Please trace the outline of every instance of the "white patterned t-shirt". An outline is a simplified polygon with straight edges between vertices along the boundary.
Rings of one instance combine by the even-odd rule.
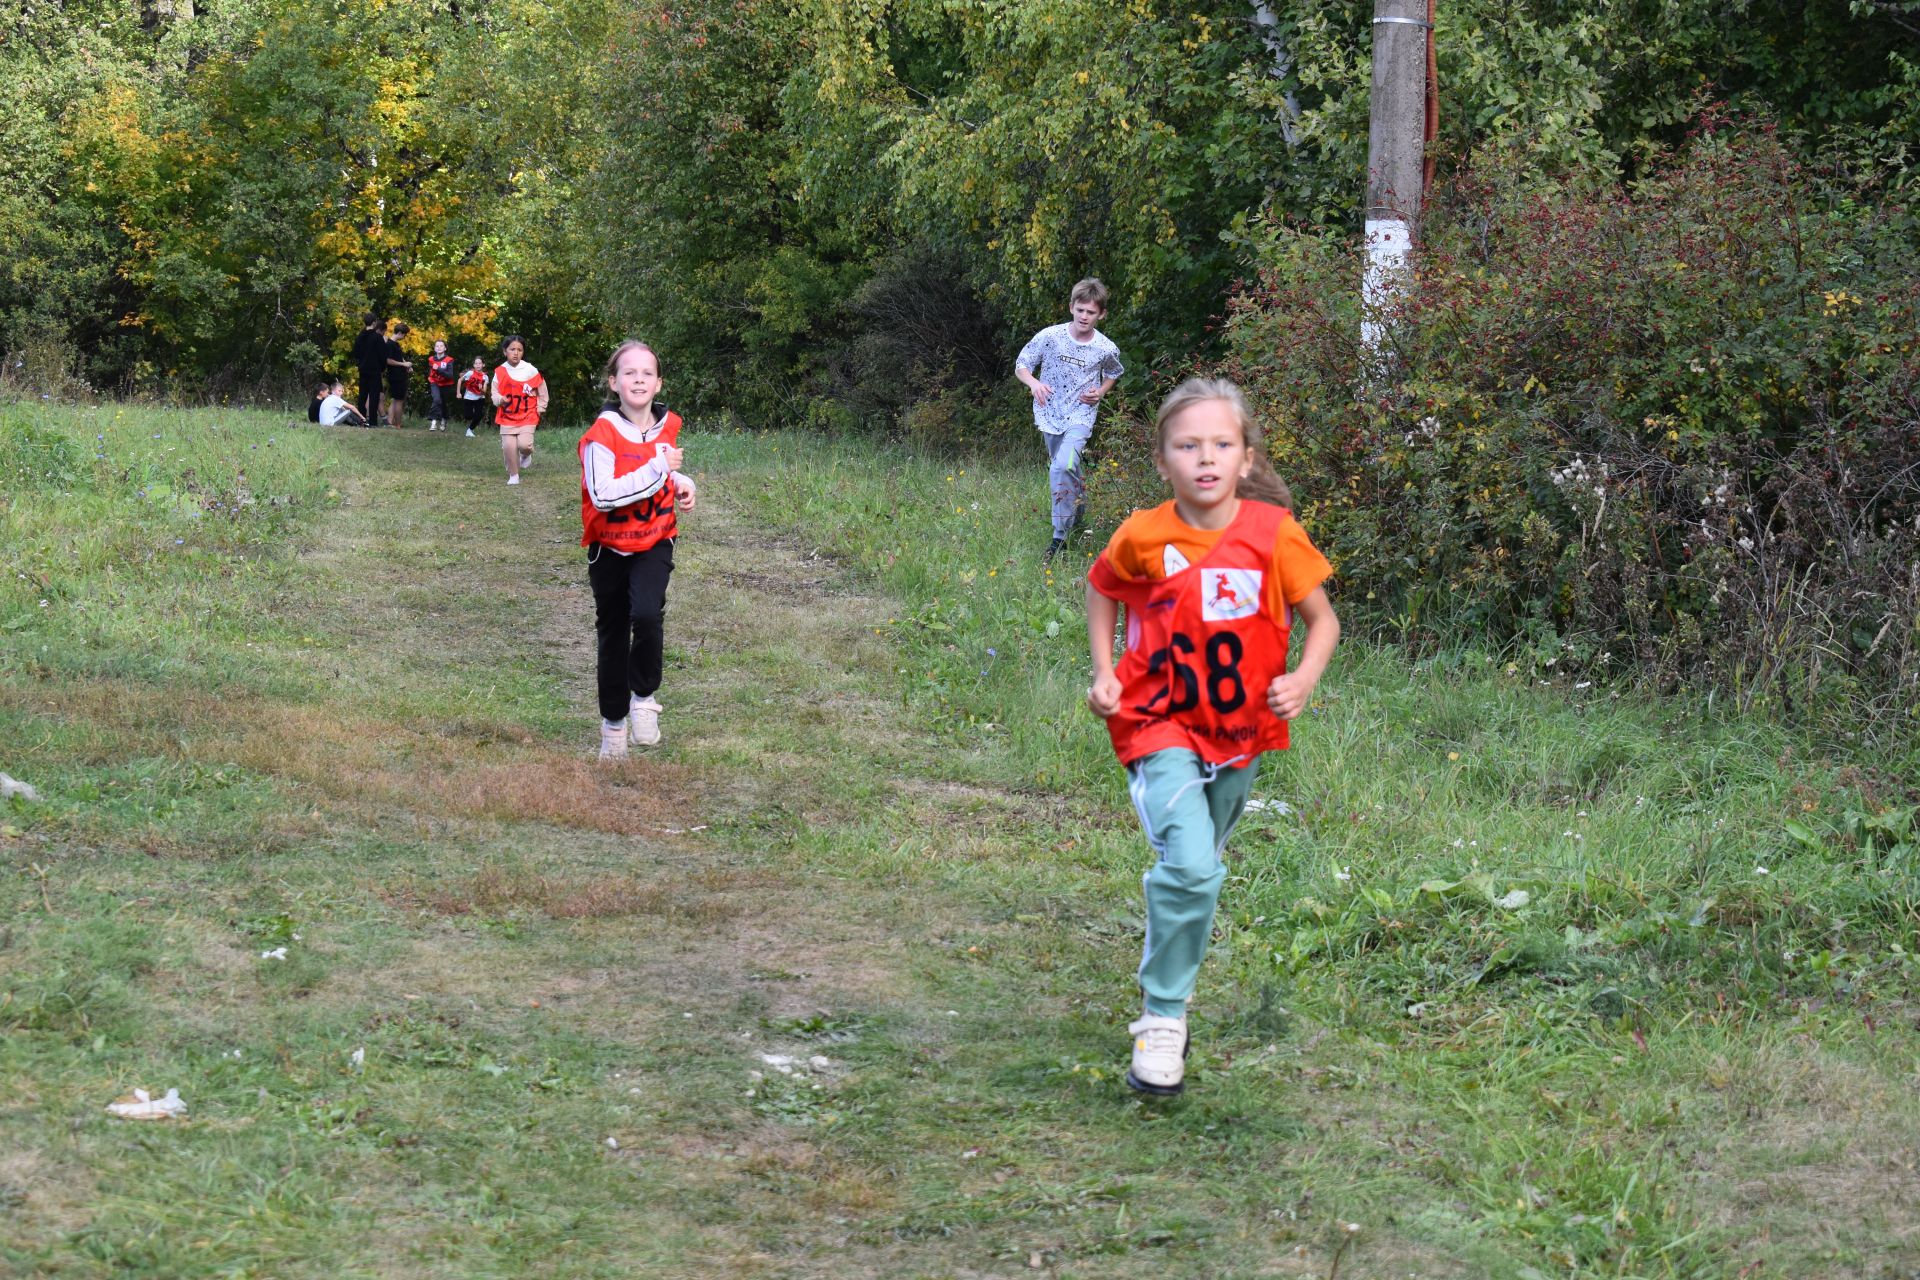
[[[1081,402],[1080,394],[1110,378],[1119,378],[1124,371],[1116,345],[1096,329],[1088,343],[1074,341],[1067,322],[1041,329],[1022,349],[1015,363],[1052,387],[1047,405],[1034,407],[1035,425],[1043,432],[1056,435],[1071,430],[1090,430],[1096,421],[1097,405]]]

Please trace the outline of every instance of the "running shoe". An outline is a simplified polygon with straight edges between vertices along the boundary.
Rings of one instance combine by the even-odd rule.
[[[650,696],[643,698],[635,698],[630,702],[630,720],[632,741],[637,745],[648,746],[658,745],[661,740],[659,717],[662,707],[655,698]]]
[[[1185,1017],[1172,1018],[1148,1014],[1128,1026],[1129,1033],[1134,1036],[1132,1059],[1125,1083],[1137,1091],[1157,1096],[1173,1096],[1183,1091],[1185,1059],[1191,1045]]]

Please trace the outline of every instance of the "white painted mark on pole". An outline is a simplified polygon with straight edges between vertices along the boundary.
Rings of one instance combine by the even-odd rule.
[[[1382,343],[1394,307],[1404,290],[1404,272],[1410,260],[1411,242],[1409,227],[1403,218],[1370,218],[1366,220],[1367,264],[1363,281],[1362,342],[1368,352],[1377,351]]]

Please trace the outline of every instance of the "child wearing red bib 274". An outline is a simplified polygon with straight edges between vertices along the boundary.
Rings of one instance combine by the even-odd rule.
[[[1134,514],[1121,525],[1089,572],[1088,623],[1093,672],[1088,705],[1105,720],[1156,862],[1144,878],[1148,926],[1138,978],[1144,996],[1144,1015],[1128,1028],[1135,1041],[1127,1084],[1144,1093],[1167,1096],[1182,1091],[1188,1042],[1186,1010],[1208,942],[1223,876],[1222,852],[1250,794],[1260,752],[1288,747],[1288,722],[1305,709],[1337,643],[1340,625],[1322,586],[1332,570],[1290,512],[1291,496],[1269,464],[1258,429],[1237,386],[1225,380],[1189,379],[1168,396],[1158,415],[1156,467],[1174,490],[1173,501]],[[1298,666],[1288,671],[1289,622],[1296,614],[1308,630]],[[1116,669],[1113,654],[1115,626],[1122,604],[1127,615],[1126,649]]]
[[[583,535],[596,614],[598,700],[602,719],[599,758],[604,761],[625,758],[629,738],[641,745],[659,744],[661,707],[655,696],[663,677],[665,592],[672,571],[678,512],[691,511],[697,498],[693,479],[681,473],[680,417],[654,402],[662,385],[657,356],[644,344],[630,339],[617,347],[604,370],[611,395],[596,420],[580,438]]]

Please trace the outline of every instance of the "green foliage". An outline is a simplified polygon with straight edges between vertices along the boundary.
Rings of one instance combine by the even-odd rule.
[[[886,202],[892,225],[961,254],[989,303],[1004,315],[1009,337],[1059,320],[1073,281],[1097,273],[1114,289],[1114,319],[1148,360],[1186,355],[1235,264],[1218,235],[1235,213],[1261,201],[1266,156],[1282,147],[1276,120],[1244,108],[1234,87],[1234,73],[1267,57],[1241,3],[1200,4],[1170,11],[1147,0],[961,6],[905,0],[816,14],[818,60],[810,111],[861,123],[878,148],[875,159],[898,183]]]
[[[1738,109],[1772,111],[1790,131],[1814,139],[1844,137],[1904,170],[1910,160],[1916,98],[1912,69],[1920,38],[1912,1],[1826,0],[1787,6],[1702,0],[1640,0],[1604,6],[1553,0],[1449,0],[1440,13],[1434,37],[1441,99],[1437,152],[1444,162],[1471,157],[1487,147],[1524,154],[1529,165],[1552,174],[1578,173],[1601,179],[1636,175],[1681,138],[1703,92],[1719,96]],[[1309,0],[1282,8],[1277,31],[1296,68],[1289,80],[1244,79],[1249,102],[1275,112],[1299,105],[1298,146],[1309,161],[1300,179],[1282,175],[1275,185],[1281,207],[1319,222],[1350,222],[1355,216],[1354,176],[1365,172],[1371,65],[1366,37],[1373,6],[1351,0]]]
[[[1707,674],[1751,697],[1799,707],[1828,701],[1843,723],[1861,706],[1906,718],[1918,707],[1920,498],[1913,451],[1920,289],[1905,215],[1874,212],[1863,189],[1803,166],[1768,129],[1707,117],[1693,145],[1630,193],[1539,184],[1524,165],[1493,157],[1438,195],[1429,209],[1420,264],[1391,340],[1396,379],[1363,372],[1357,347],[1356,254],[1349,242],[1269,225],[1260,237],[1261,282],[1236,305],[1227,370],[1250,387],[1274,423],[1274,455],[1340,570],[1404,636],[1423,643],[1458,626],[1509,638],[1581,669]]]

